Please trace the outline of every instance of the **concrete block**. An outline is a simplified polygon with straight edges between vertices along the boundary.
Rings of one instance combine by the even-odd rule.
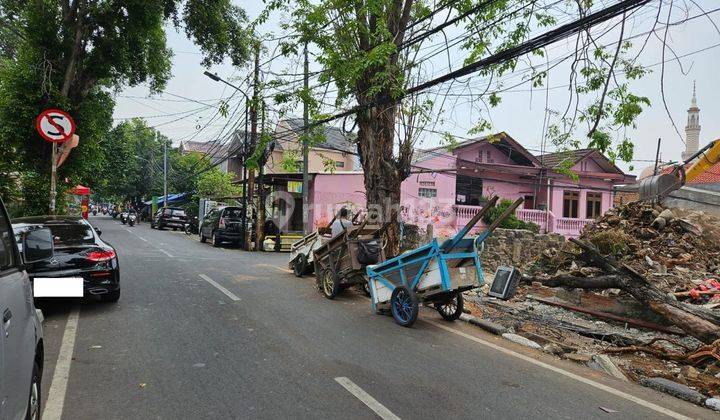
[[[649,387],[687,401],[700,405],[702,405],[706,402],[707,398],[697,391],[685,385],[674,382],[664,378],[657,377],[653,378],[642,378],[639,383],[644,386]]]
[[[710,398],[705,401],[705,405],[709,408],[710,408],[716,411],[720,411],[720,398]]]
[[[477,326],[487,331],[497,335],[502,335],[511,332],[507,328],[499,324],[489,321],[473,317],[469,322],[472,324]]]
[[[466,322],[472,322],[472,321],[475,317],[472,316],[464,313],[460,315],[459,319]]]
[[[608,355],[602,354],[597,354],[592,356],[592,357],[587,363],[588,366],[593,369],[602,372],[619,379],[626,381],[628,381],[628,379],[621,370],[617,367],[613,361]]]
[[[516,334],[510,333],[503,333],[502,337],[518,344],[535,349],[541,349],[541,346],[537,343],[522,336]]]

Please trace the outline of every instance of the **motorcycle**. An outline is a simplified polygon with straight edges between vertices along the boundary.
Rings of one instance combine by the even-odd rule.
[[[198,222],[198,217],[192,217],[184,226],[184,232],[188,235],[194,234],[198,234],[199,233]]]
[[[93,216],[96,216],[97,215],[97,211],[98,210],[94,209],[92,211]]]
[[[134,226],[137,216],[135,213],[132,213],[127,216],[127,221],[129,226]]]
[[[125,224],[127,223],[128,213],[126,212],[122,212],[120,215],[120,221],[123,223],[121,224]]]

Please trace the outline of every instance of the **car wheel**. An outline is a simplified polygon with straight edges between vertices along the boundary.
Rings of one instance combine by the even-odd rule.
[[[206,239],[202,233],[199,234],[200,241],[201,243],[205,243],[206,241]]]
[[[28,420],[36,420],[40,418],[41,410],[41,373],[37,362],[34,362],[33,367],[32,378],[25,419]]]
[[[221,243],[221,242],[216,232],[213,232],[212,235],[212,246],[215,247],[219,247]]]
[[[110,292],[106,294],[100,295],[101,299],[101,301],[106,302],[112,303],[118,301],[120,297],[120,289],[118,289],[118,290]]]

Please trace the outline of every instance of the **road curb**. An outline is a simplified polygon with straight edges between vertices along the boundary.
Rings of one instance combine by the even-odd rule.
[[[690,402],[702,406],[706,402],[707,398],[697,391],[685,385],[677,383],[667,379],[659,377],[654,377],[652,378],[643,378],[638,382],[642,385]]]

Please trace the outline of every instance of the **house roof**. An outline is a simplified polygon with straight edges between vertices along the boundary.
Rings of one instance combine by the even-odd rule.
[[[688,183],[689,184],[720,184],[720,162],[718,162],[705,171]]]
[[[582,149],[563,151],[545,154],[538,157],[539,161],[546,167],[552,169],[557,168],[562,164],[569,161],[571,166],[572,166],[584,159],[590,157],[607,172],[613,172],[624,175],[624,172],[619,168],[602,153],[598,149],[590,148]]]
[[[324,137],[323,141],[315,145],[314,147],[340,151],[350,153],[357,153],[357,148],[352,134],[344,132],[338,128],[324,125],[322,127],[324,131]],[[289,118],[281,121],[287,124],[292,131],[286,132],[282,132],[276,139],[281,141],[276,144],[276,150],[282,150],[282,141],[293,141],[299,136],[300,132],[304,125],[302,118]]]
[[[182,153],[194,152],[199,153],[213,157],[225,157],[228,153],[228,146],[221,141],[214,141],[205,142],[193,141],[186,141],[181,143],[180,148]]]
[[[456,151],[479,143],[486,142],[496,147],[504,153],[508,153],[514,151],[519,154],[520,161],[528,166],[540,166],[540,162],[524,147],[505,132],[501,132],[478,138],[466,140],[457,144],[452,147],[452,152],[446,152],[451,153]],[[437,156],[441,153],[448,150],[448,146],[440,146],[436,148],[415,150],[413,161],[416,163]]]

